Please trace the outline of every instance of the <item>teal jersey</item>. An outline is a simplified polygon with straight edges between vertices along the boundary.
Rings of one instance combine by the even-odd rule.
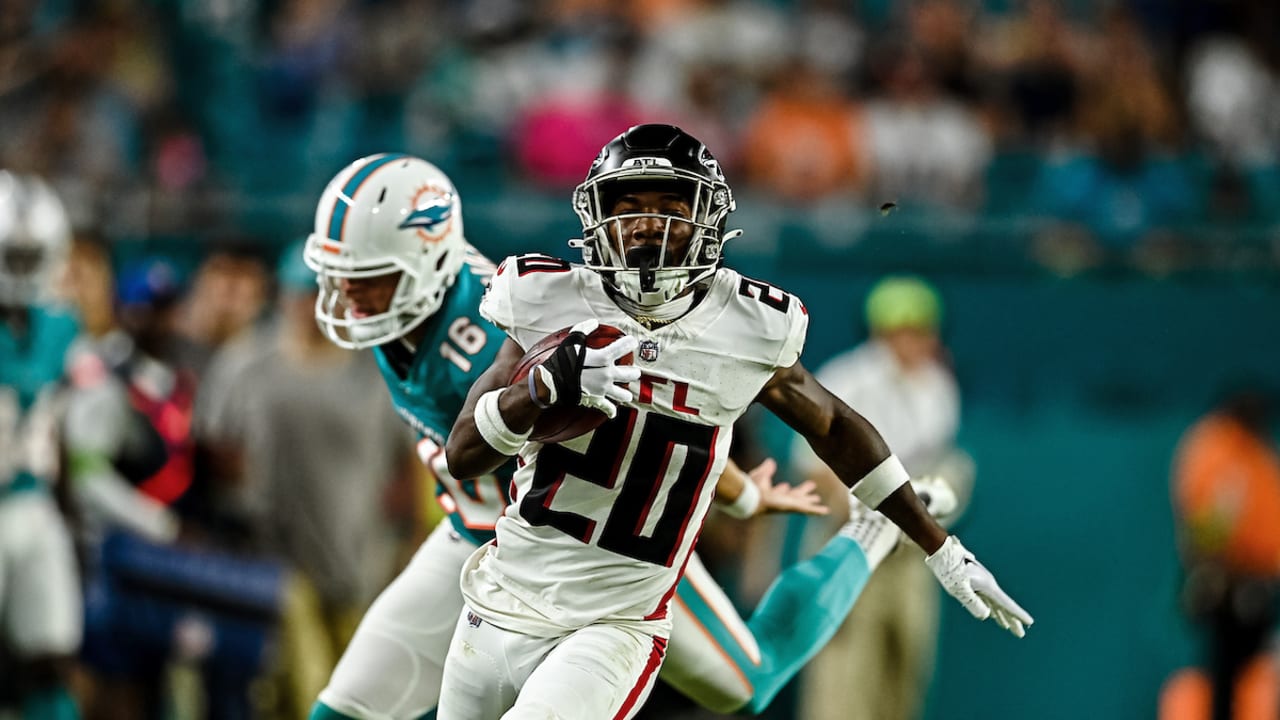
[[[478,307],[495,267],[475,251],[469,251],[466,261],[440,309],[425,322],[425,334],[410,359],[398,362],[392,343],[373,350],[397,413],[428,443],[442,448],[473,383],[491,364],[507,336],[503,331],[480,315]],[[460,481],[441,476],[437,490],[455,528],[474,542],[484,543],[493,537],[492,529],[507,503],[511,467],[505,467],[492,476]]]
[[[53,397],[63,378],[67,352],[79,333],[78,323],[72,315],[45,307],[33,307],[27,310],[26,328],[15,328],[13,323],[0,321],[0,496],[14,491],[40,488],[51,480],[58,468],[58,447],[56,419],[53,407]]]

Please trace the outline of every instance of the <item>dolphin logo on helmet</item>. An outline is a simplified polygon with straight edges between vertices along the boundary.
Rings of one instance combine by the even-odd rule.
[[[452,192],[434,187],[424,187],[416,194],[411,203],[413,210],[407,214],[398,227],[402,229],[417,228],[420,236],[424,241],[431,242],[439,241],[449,229],[449,224],[453,217],[454,196]]]

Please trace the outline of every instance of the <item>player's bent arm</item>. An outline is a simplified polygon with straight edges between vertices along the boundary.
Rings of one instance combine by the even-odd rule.
[[[476,477],[494,471],[509,459],[510,455],[499,451],[485,437],[476,422],[477,406],[486,394],[498,391],[496,408],[507,430],[518,435],[527,435],[541,411],[529,394],[527,384],[523,381],[510,385],[508,381],[525,352],[514,340],[506,339],[489,368],[478,378],[469,391],[464,407],[457,418],[446,443],[445,455],[450,473],[456,477]],[[549,397],[549,390],[536,378],[535,385],[544,404]]]
[[[864,418],[825,388],[798,362],[789,367],[778,369],[756,399],[805,438],[818,456],[831,468],[846,486],[852,488],[896,462],[879,432]],[[927,553],[932,554],[944,543],[948,534],[930,515],[905,479],[903,483],[873,506],[897,525]]]

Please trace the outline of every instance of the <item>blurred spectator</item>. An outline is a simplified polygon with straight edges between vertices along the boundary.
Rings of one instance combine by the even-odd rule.
[[[791,203],[809,203],[837,194],[858,194],[864,189],[868,165],[867,150],[862,141],[863,113],[842,91],[832,77],[798,57],[774,76],[773,86],[748,121],[741,142],[743,170],[747,181],[759,190]]]
[[[975,47],[984,72],[993,73],[1012,112],[1012,126],[1007,128],[1011,141],[1046,148],[1067,139],[1075,113],[1079,92],[1079,77],[1090,48],[1085,31],[1068,21],[1060,4],[1052,0],[1025,0],[1023,11],[989,23]]]
[[[181,372],[144,352],[116,314],[118,289],[121,303],[129,303],[131,322],[140,319],[140,305],[172,291],[165,265],[147,263],[127,272],[117,289],[107,244],[94,233],[80,233],[73,244],[63,290],[83,319],[83,332],[69,367],[75,391],[68,404],[66,433],[70,447],[86,583],[85,640],[81,655],[83,669],[78,688],[87,718],[153,717],[162,703],[162,658],[147,662],[142,640],[120,624],[104,548],[125,533],[156,543],[170,543],[179,536],[180,520],[168,506],[181,498],[190,485],[193,471],[190,417],[195,382]],[[143,334],[148,342],[157,336]],[[147,325],[131,324],[142,331]]]
[[[1122,130],[1130,135],[1125,140],[1145,150],[1173,150],[1181,141],[1177,108],[1160,72],[1155,54],[1132,17],[1122,7],[1114,6],[1104,15],[1097,51],[1092,54],[1083,78],[1081,102],[1077,105],[1080,128],[1086,138],[1112,138]]]
[[[1213,690],[1213,720],[1232,720],[1236,685],[1246,665],[1267,648],[1275,630],[1280,589],[1280,457],[1271,434],[1274,400],[1258,388],[1232,394],[1182,436],[1173,463],[1173,501],[1186,576],[1183,601],[1189,615],[1204,626],[1208,636],[1207,663]]]
[[[192,364],[198,383],[193,421],[197,452],[197,472],[192,493],[193,501],[212,536],[210,540],[221,548],[248,551],[249,517],[236,453],[222,442],[221,422],[238,376],[270,336],[262,323],[271,281],[262,253],[266,251],[245,241],[233,241],[218,246],[201,262],[181,307],[183,336],[195,353]]]
[[[872,71],[880,80],[880,92],[866,104],[865,123],[866,143],[873,168],[871,187],[874,199],[947,208],[974,208],[983,198],[983,173],[992,155],[992,139],[982,120],[972,108],[947,94],[935,75],[936,67],[928,62],[920,48],[908,45],[890,47],[874,61]]]
[[[1032,191],[1031,208],[1036,212],[1065,223],[1068,229],[1056,226],[1038,239],[1037,251],[1042,262],[1058,270],[1071,271],[1104,262],[1159,259],[1161,246],[1173,246],[1168,230],[1197,218],[1204,202],[1180,157],[1173,154],[1181,142],[1175,106],[1157,69],[1156,58],[1136,23],[1122,8],[1112,8],[1105,16],[1099,50],[1083,74],[1077,120],[1079,136],[1076,150],[1069,150],[1045,164]]]
[[[866,39],[864,30],[840,0],[802,0],[795,9],[795,48],[816,69],[847,87],[852,86],[865,60]]]
[[[207,363],[217,351],[236,342],[243,342],[248,338],[262,314],[268,298],[269,275],[261,255],[264,250],[259,241],[246,239],[231,241],[217,246],[204,257],[191,282],[190,290],[183,300],[179,327],[184,335],[208,356],[197,362],[196,371],[203,376]]]
[[[706,139],[707,147],[717,147],[716,157],[725,173],[736,178],[741,165],[740,130],[741,120],[728,111],[733,102],[735,76],[724,68],[714,65],[691,67],[686,76],[686,84],[681,103],[659,108],[644,108],[646,122],[662,120],[681,128],[693,136]]]
[[[229,378],[219,413],[207,430],[212,440],[236,458],[224,466],[238,469],[240,476],[229,480],[242,494],[256,550],[284,562],[301,573],[308,589],[291,588],[280,640],[281,663],[287,679],[279,710],[283,717],[303,717],[327,679],[369,601],[391,576],[395,548],[384,517],[388,509],[380,501],[394,483],[414,483],[413,437],[395,415],[372,354],[345,351],[330,343],[315,324],[314,312],[317,290],[315,274],[304,265],[300,243],[283,252],[276,276],[281,289],[278,323]],[[412,521],[416,503],[402,504],[400,521]]]
[[[333,81],[341,67],[343,36],[348,18],[344,14],[346,0],[285,0],[273,6],[266,22],[266,52],[260,78],[261,85],[259,95],[262,109],[270,122],[294,126],[307,123],[326,84]]]
[[[1206,38],[1191,49],[1187,63],[1187,106],[1190,123],[1199,138],[1206,142],[1211,171],[1209,194],[1207,200],[1210,219],[1216,222],[1273,222],[1280,214],[1280,172],[1275,161],[1280,155],[1280,79],[1267,59],[1269,48],[1243,38],[1217,35]]]
[[[628,128],[645,120],[643,109],[620,91],[631,72],[636,40],[626,27],[607,16],[599,19],[603,29],[591,34],[581,34],[576,40],[561,38],[558,64],[569,66],[564,72],[573,82],[561,81],[545,89],[545,96],[529,103],[515,120],[512,138],[523,175],[541,185],[558,188],[572,188],[580,182],[590,162],[605,143]]]
[[[689,75],[705,68],[714,68],[722,74],[731,94],[724,112],[730,116],[744,116],[751,113],[761,94],[761,85],[769,81],[785,64],[796,49],[787,18],[777,5],[757,0],[704,0],[686,4],[682,11],[664,24],[651,28],[640,51],[628,90],[631,97],[643,100],[648,107],[678,109],[684,105],[684,94],[691,85]]]
[[[975,100],[978,93],[974,76],[973,49],[972,39],[977,5],[967,0],[908,0],[899,4],[905,8],[907,42],[915,47],[928,71],[944,94],[968,102]]]
[[[876,283],[866,300],[866,320],[871,336],[867,341],[825,363],[815,374],[826,387],[875,425],[913,476],[939,475],[954,487],[962,510],[971,492],[972,464],[954,445],[959,419],[959,393],[939,338],[943,307],[935,288],[915,276],[889,276]],[[932,674],[938,624],[938,588],[917,547],[901,547],[878,567],[848,618],[827,647],[812,660],[802,677],[800,717],[810,720],[846,719],[854,707],[858,716],[878,720],[912,720],[919,717]],[[798,475],[818,482],[835,519],[843,519],[848,493],[830,470],[799,440],[792,454]]]
[[[83,331],[69,365],[71,378],[77,391],[68,407],[68,432],[76,441],[77,451],[86,454],[75,463],[77,494],[81,502],[82,536],[95,547],[109,529],[124,529],[155,542],[170,542],[178,535],[178,520],[170,508],[189,488],[193,475],[190,423],[194,386],[189,380],[141,350],[117,319],[115,309],[116,287],[108,248],[102,239],[88,232],[76,236],[69,259],[64,290],[83,320]],[[98,457],[110,459],[110,464],[90,462],[89,451]]]
[[[1255,49],[1241,38],[1220,36],[1205,39],[1193,49],[1188,60],[1187,83],[1187,101],[1190,119],[1195,130],[1208,141],[1213,154],[1238,167],[1247,167],[1274,162],[1280,149],[1280,80]]]
[[[198,382],[197,370],[201,349],[178,332],[177,320],[183,288],[181,273],[174,263],[161,257],[149,257],[126,264],[115,284],[115,298],[120,312],[103,317],[103,309],[111,307],[109,298],[96,294],[111,286],[109,259],[86,243],[78,245],[72,281],[82,277],[98,279],[74,290],[77,301],[95,319],[90,327],[94,347],[110,369],[126,382],[133,407],[149,419],[162,438],[167,451],[167,462],[156,474],[140,482],[142,490],[194,520],[204,512],[198,497],[190,493],[196,477],[196,448],[192,425]]]

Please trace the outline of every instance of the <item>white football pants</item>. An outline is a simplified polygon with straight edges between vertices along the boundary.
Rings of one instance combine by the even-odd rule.
[[[439,697],[444,662],[463,602],[459,584],[460,569],[476,546],[458,536],[447,519],[436,527],[401,574],[379,595],[362,620],[319,699],[329,707],[348,716],[376,720],[416,719],[435,706]]]
[[[650,693],[665,653],[667,640],[626,625],[595,624],[558,637],[535,637],[503,630],[464,610],[458,621],[445,671],[438,720],[626,720],[636,714]]]
[[[0,499],[0,630],[19,658],[35,658],[71,655],[77,651],[82,637],[83,613],[75,554],[67,527],[52,498],[42,491],[19,491]]]

